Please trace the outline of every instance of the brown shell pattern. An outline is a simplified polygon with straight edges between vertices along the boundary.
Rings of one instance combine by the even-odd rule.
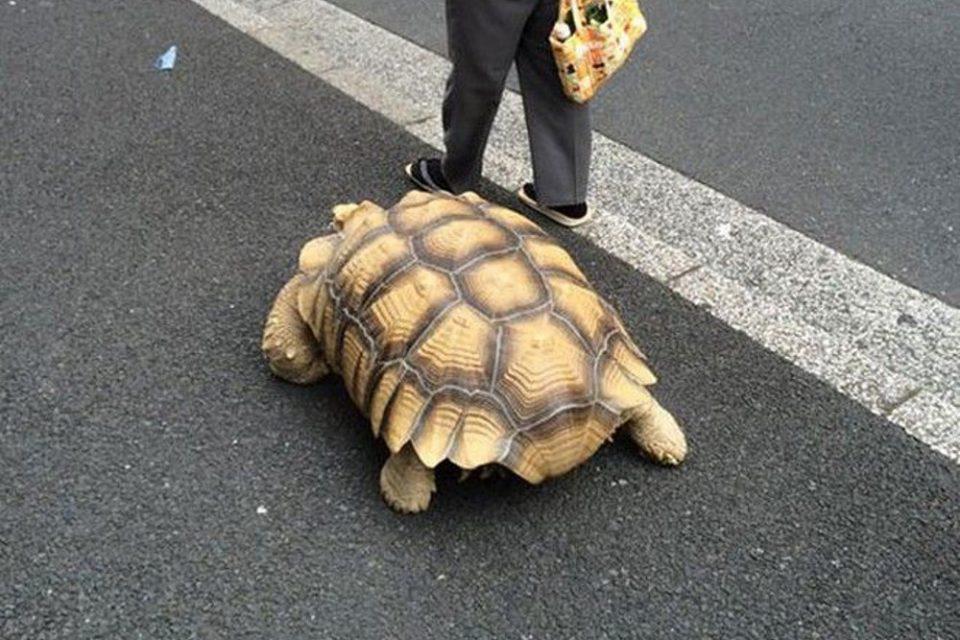
[[[656,380],[612,308],[596,294],[567,252],[535,224],[514,211],[488,203],[473,194],[457,197],[411,192],[392,209],[347,235],[323,275],[327,287],[320,339],[333,369],[341,373],[351,398],[371,419],[373,429],[394,453],[410,441],[424,463],[431,467],[447,459],[465,469],[498,462],[532,483],[563,473],[590,457],[644,398],[644,387]]]

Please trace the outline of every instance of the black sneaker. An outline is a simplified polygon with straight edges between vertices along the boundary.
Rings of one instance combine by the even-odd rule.
[[[449,184],[443,176],[440,159],[436,158],[420,158],[416,161],[405,166],[405,172],[408,177],[418,188],[433,193],[440,192],[453,193]]]
[[[589,221],[593,213],[585,203],[555,206],[542,205],[538,203],[534,186],[530,183],[526,183],[518,190],[517,195],[521,202],[532,209],[546,216],[559,224],[569,227],[579,226]]]

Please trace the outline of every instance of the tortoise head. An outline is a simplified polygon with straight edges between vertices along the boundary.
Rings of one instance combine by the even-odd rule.
[[[363,226],[369,227],[374,226],[382,220],[385,213],[381,207],[370,201],[366,200],[358,204],[351,203],[336,205],[333,209],[333,223],[335,227],[346,235]]]

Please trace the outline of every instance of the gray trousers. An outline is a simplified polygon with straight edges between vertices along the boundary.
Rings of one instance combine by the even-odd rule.
[[[588,106],[575,104],[564,96],[547,38],[557,18],[558,0],[445,0],[449,52],[454,68],[448,79],[442,114],[446,150],[442,162],[443,174],[456,192],[472,189],[480,178],[484,152],[491,127],[498,108],[511,63],[516,61],[532,157],[534,182],[540,204],[553,206],[585,202],[591,151],[591,128]]]

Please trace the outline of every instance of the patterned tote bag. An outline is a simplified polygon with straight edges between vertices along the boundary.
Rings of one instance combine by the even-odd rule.
[[[647,24],[636,0],[560,0],[558,20],[549,38],[565,94],[575,102],[584,103],[594,96],[599,89],[624,63],[630,54],[635,43],[646,32]]]

